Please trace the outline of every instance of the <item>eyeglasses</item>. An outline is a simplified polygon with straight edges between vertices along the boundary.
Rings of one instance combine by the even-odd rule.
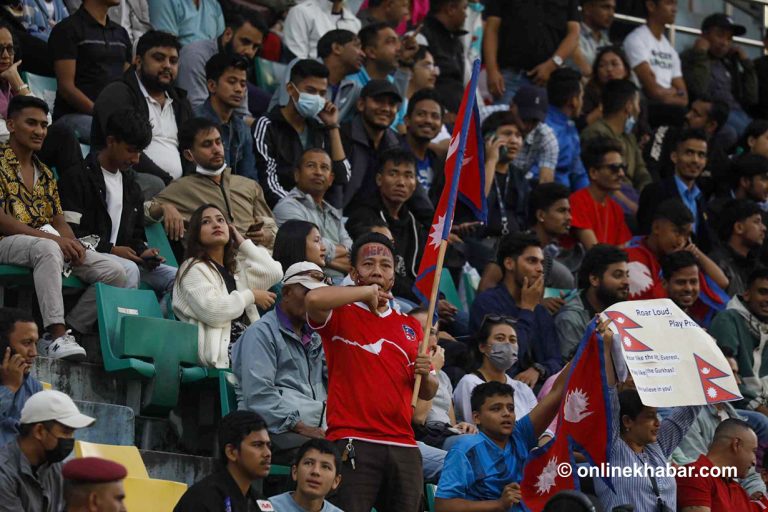
[[[6,51],[9,55],[13,55],[15,53],[15,49],[14,45],[0,45],[0,55],[2,55]]]
[[[622,172],[626,173],[628,168],[627,164],[623,163],[619,163],[621,164],[605,164],[600,167],[610,170],[612,173],[617,174],[620,172]]]

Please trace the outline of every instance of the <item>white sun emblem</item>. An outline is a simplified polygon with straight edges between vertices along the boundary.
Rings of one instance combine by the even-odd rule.
[[[709,398],[714,399],[716,398],[718,394],[717,391],[714,387],[709,387],[707,390],[707,396],[708,394]]]
[[[592,414],[594,411],[587,412],[589,405],[589,396],[582,390],[577,388],[567,394],[564,409],[564,417],[566,421],[573,423],[577,423]]]
[[[709,367],[704,367],[701,369],[701,373],[705,375],[709,374],[711,370],[710,369]]]
[[[617,320],[618,323],[623,324],[625,321],[626,320],[622,317],[618,317]]]
[[[625,346],[630,347],[632,344],[631,339],[627,336],[626,335],[623,339],[623,342]]]
[[[536,488],[539,495],[547,494],[555,484],[557,476],[557,457],[552,457],[537,478]]]
[[[443,233],[445,225],[445,216],[443,215],[438,217],[438,222],[432,226],[432,230],[429,236],[430,238],[430,244],[437,248],[439,247],[443,239]]]

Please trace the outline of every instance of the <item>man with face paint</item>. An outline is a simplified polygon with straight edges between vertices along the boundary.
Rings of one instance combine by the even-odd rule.
[[[20,432],[17,439],[0,448],[0,503],[3,509],[11,512],[60,512],[64,506],[62,469],[60,463],[71,453],[74,446],[74,434],[77,429],[88,427],[95,422],[94,418],[81,414],[70,397],[58,391],[50,390],[37,393],[27,400],[21,413]]]
[[[91,131],[91,143],[95,152],[106,146],[106,128],[109,117],[120,109],[132,108],[150,120],[153,127],[151,143],[141,152],[139,160],[133,167],[145,198],[152,197],[172,180],[193,172],[193,166],[181,158],[178,143],[178,131],[186,120],[192,117],[192,110],[184,91],[174,86],[178,70],[178,55],[180,44],[174,35],[153,30],[146,33],[138,41],[134,62],[121,79],[110,83],[97,98],[94,107],[94,120]]]
[[[328,410],[326,438],[334,442],[343,453],[341,473],[344,483],[338,490],[334,503],[347,512],[369,512],[374,505],[380,511],[418,510],[423,485],[422,462],[411,425],[411,398],[416,374],[423,378],[418,397],[429,401],[436,393],[439,381],[431,370],[430,355],[418,353],[423,330],[416,319],[400,314],[390,308],[391,290],[394,283],[394,249],[390,240],[379,233],[369,233],[357,239],[351,251],[352,268],[350,276],[357,286],[316,288],[308,292],[305,298],[309,323],[321,336],[328,366]]]
[[[339,130],[338,108],[332,102],[326,99],[329,71],[323,64],[311,59],[297,61],[290,70],[289,80],[285,87],[290,99],[284,106],[277,105],[267,114],[256,121],[254,132],[254,148],[260,183],[264,190],[269,206],[273,207],[296,186],[294,173],[305,150],[312,148],[324,149],[331,157],[335,183],[326,196],[326,200],[335,207],[341,208],[342,190],[341,186],[349,180],[351,169],[346,157]]]
[[[188,221],[195,209],[204,204],[215,204],[242,235],[268,248],[272,247],[277,229],[272,212],[266,204],[263,191],[257,182],[251,179],[233,174],[226,164],[218,123],[204,118],[193,118],[184,125],[179,134],[179,145],[185,159],[195,167],[195,174],[177,179],[151,200],[143,203],[146,222],[163,222],[170,240],[182,240],[185,230],[184,223]]]

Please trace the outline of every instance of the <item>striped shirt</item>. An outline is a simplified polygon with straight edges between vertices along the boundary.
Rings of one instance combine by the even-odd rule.
[[[538,178],[539,172],[541,168],[547,168],[555,170],[557,166],[559,154],[559,146],[557,138],[552,128],[543,122],[542,122],[525,137],[523,146],[513,162],[514,166],[527,172],[526,179]]]
[[[672,452],[681,442],[700,411],[700,406],[677,407],[672,409],[670,416],[662,420],[656,442],[647,445],[642,453],[635,453],[619,435],[620,417],[620,407],[616,387],[608,389],[611,396],[612,425],[610,444],[612,448],[609,458],[610,465],[616,467],[631,467],[647,465],[657,468],[666,466]],[[610,510],[620,505],[633,504],[636,512],[658,512],[657,500],[649,476],[633,476],[631,477],[618,477],[611,479],[616,493],[609,489],[600,478],[594,479],[595,491],[605,510]],[[659,493],[665,504],[672,510],[676,510],[676,483],[674,477],[656,476]]]

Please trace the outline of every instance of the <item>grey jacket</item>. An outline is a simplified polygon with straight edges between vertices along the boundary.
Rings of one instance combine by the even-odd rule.
[[[283,327],[275,310],[271,310],[250,326],[232,348],[232,370],[238,382],[235,389],[238,400],[238,408],[255,411],[264,418],[269,432],[276,434],[290,431],[300,421],[310,426],[326,428],[327,374],[320,336],[313,332],[311,341],[305,349],[300,339],[293,331]]]
[[[575,351],[584,335],[588,324],[591,320],[590,316],[583,304],[580,293],[566,302],[554,318],[555,328],[559,342],[560,350],[563,360],[568,360],[574,355]]]
[[[59,512],[64,508],[63,487],[63,480],[61,472],[61,463],[51,464],[44,464],[33,471],[29,461],[21,451],[18,442],[15,440],[0,448],[0,512]]]

